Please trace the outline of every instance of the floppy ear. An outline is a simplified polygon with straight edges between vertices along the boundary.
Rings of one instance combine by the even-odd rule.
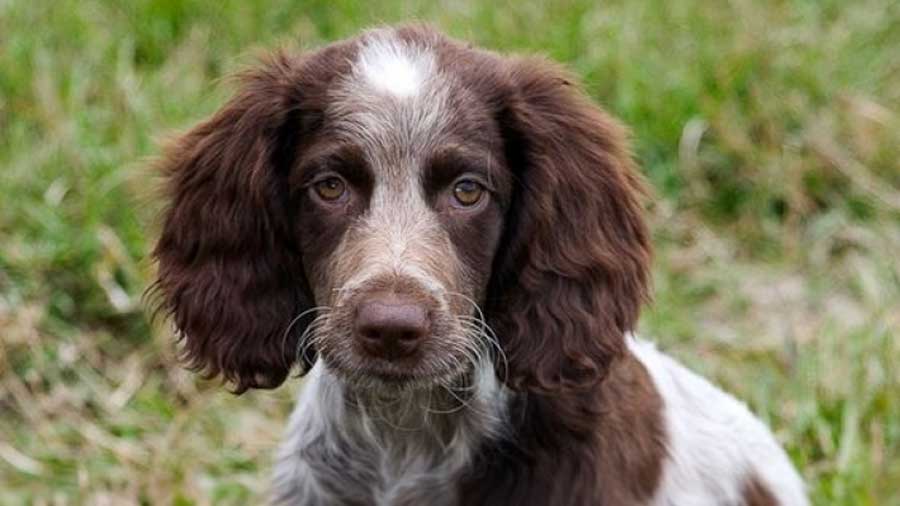
[[[592,103],[564,72],[544,60],[528,59],[510,61],[512,90],[499,120],[505,137],[507,162],[514,175],[515,186],[488,296],[488,321],[499,337],[507,354],[509,383],[513,388],[544,392],[592,386],[603,378],[610,363],[625,350],[624,335],[636,325],[640,306],[648,295],[650,247],[647,228],[642,218],[642,182],[631,160],[624,129]]]
[[[304,325],[295,325],[288,331],[293,318],[312,305],[288,214],[286,177],[299,141],[300,117],[296,62],[278,53],[259,68],[239,76],[240,90],[221,110],[170,145],[160,164],[166,180],[169,205],[163,216],[162,232],[153,255],[158,263],[158,279],[153,288],[163,311],[171,314],[184,342],[184,353],[192,366],[210,377],[221,375],[233,384],[237,394],[252,388],[272,388],[282,383],[297,357],[298,339]]]

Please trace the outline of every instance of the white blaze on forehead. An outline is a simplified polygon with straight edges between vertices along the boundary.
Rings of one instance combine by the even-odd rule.
[[[377,90],[390,93],[399,97],[408,97],[418,93],[434,71],[434,56],[426,49],[409,45],[393,38],[388,34],[378,33],[362,44],[355,67],[356,71],[366,82]]]

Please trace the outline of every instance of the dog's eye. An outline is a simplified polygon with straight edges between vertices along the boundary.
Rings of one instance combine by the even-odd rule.
[[[343,196],[346,190],[346,186],[343,180],[337,177],[330,177],[314,184],[314,189],[320,198],[326,201],[333,201],[338,199]]]
[[[480,201],[484,192],[484,187],[475,181],[466,179],[457,182],[454,187],[453,190],[455,200],[461,205],[466,207],[474,205]]]

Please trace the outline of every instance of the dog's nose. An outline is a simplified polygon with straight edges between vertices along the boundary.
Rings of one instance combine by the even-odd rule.
[[[364,350],[371,355],[391,360],[409,356],[414,353],[429,330],[430,323],[427,309],[422,305],[414,301],[395,294],[380,294],[369,298],[358,306],[355,323],[356,335]]]

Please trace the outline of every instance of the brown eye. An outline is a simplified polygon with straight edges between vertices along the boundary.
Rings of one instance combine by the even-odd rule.
[[[318,196],[325,201],[334,201],[344,195],[346,189],[344,181],[337,177],[330,177],[314,184],[314,188]]]
[[[466,207],[474,205],[480,201],[484,192],[484,187],[480,184],[471,180],[461,180],[455,184],[453,191],[455,200],[461,205]]]

